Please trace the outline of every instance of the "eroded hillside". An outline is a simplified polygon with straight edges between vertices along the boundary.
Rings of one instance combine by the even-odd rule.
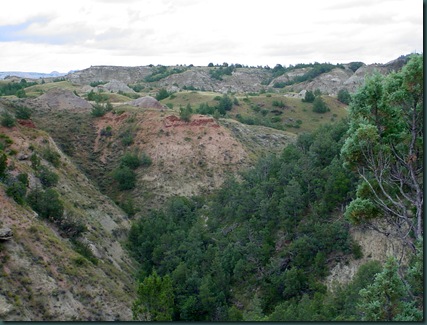
[[[130,306],[135,293],[135,287],[133,278],[134,266],[126,251],[122,248],[122,242],[129,225],[126,215],[107,197],[101,194],[91,183],[57,147],[48,134],[32,127],[18,125],[12,128],[0,127],[1,140],[6,143],[7,163],[8,167],[6,181],[0,185],[0,227],[10,228],[13,232],[13,239],[0,243],[1,270],[0,285],[0,318],[6,320],[59,320],[63,321],[80,320],[129,320],[131,316]],[[11,197],[20,197],[10,192],[20,175],[26,174],[28,178],[27,195],[45,187],[46,181],[41,175],[41,170],[58,175],[57,184],[49,188],[57,192],[64,209],[63,220],[43,218],[32,210],[27,201],[19,204]],[[36,161],[31,157],[40,157],[38,170],[34,170]],[[72,233],[81,227],[86,229],[76,236]],[[53,164],[52,157],[56,157]]]

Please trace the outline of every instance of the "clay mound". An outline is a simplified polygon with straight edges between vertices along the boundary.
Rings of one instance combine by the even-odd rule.
[[[129,102],[129,105],[142,108],[153,108],[162,109],[166,107],[161,104],[161,103],[154,98],[150,96],[146,96],[137,99],[133,101]]]
[[[41,108],[53,110],[61,110],[86,111],[92,109],[92,105],[87,101],[79,97],[72,92],[68,90],[57,88],[53,88],[44,94],[38,97],[37,100],[38,107]]]
[[[98,86],[98,88],[103,89],[105,89],[109,91],[117,93],[120,91],[124,93],[136,93],[133,89],[129,88],[124,82],[116,80],[111,80],[111,81],[104,85],[100,86]]]

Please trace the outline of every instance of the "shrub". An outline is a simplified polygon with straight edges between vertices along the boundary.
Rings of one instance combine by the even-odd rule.
[[[32,112],[30,108],[26,107],[23,107],[21,106],[17,108],[15,114],[16,118],[21,119],[22,119],[26,120],[31,118],[31,114]]]
[[[159,101],[166,98],[170,96],[170,93],[165,89],[163,88],[159,90],[155,98]]]
[[[106,81],[94,81],[89,84],[91,87],[96,87],[100,85],[103,85],[107,83]]]
[[[121,141],[124,146],[130,146],[133,142],[133,138],[132,134],[128,133],[127,133],[123,135],[122,134],[122,138]]]
[[[119,205],[122,210],[129,216],[127,217],[132,217],[138,212],[138,208],[136,208],[132,199],[133,198],[127,198],[126,201],[120,202]]]
[[[11,138],[4,134],[0,134],[0,150],[4,150],[11,146],[11,145],[13,142]]]
[[[104,102],[108,100],[109,98],[110,97],[106,94],[102,94],[101,90],[96,93],[92,90],[87,94],[87,100],[91,101],[95,101],[97,103]]]
[[[46,167],[45,166],[41,166],[37,175],[42,185],[46,188],[55,186],[58,183],[59,177],[57,174],[51,171]]]
[[[283,108],[285,107],[285,103],[284,105],[283,101],[274,100],[272,103],[272,106],[277,107]]]
[[[64,210],[63,204],[59,198],[59,194],[53,189],[50,188],[45,191],[40,189],[36,189],[30,192],[27,197],[27,200],[32,209],[38,213],[41,218],[48,219],[52,221],[59,221],[62,219]]]
[[[152,160],[150,156],[144,152],[143,152],[141,156],[141,164],[143,167],[147,167],[151,165],[152,164]]]
[[[23,205],[25,202],[25,197],[27,190],[27,188],[25,184],[17,180],[14,180],[11,185],[8,186],[6,190],[6,194],[10,197],[12,197],[18,204]]]
[[[25,98],[27,97],[26,93],[24,89],[19,89],[16,93],[15,95],[19,98]]]
[[[141,161],[137,154],[127,152],[129,153],[125,153],[125,154],[121,159],[121,165],[124,166],[131,168],[129,169],[134,169],[138,168],[141,164]]]
[[[118,183],[118,187],[121,191],[125,190],[129,190],[134,188],[136,184],[136,175],[134,171],[128,167],[126,166],[119,166],[121,167],[115,169],[112,174],[114,180]]]
[[[0,178],[4,177],[5,176],[5,172],[7,168],[7,156],[1,149],[0,151]]]
[[[59,224],[58,225],[61,230],[63,235],[66,237],[71,238],[76,238],[81,234],[87,230],[87,229],[84,223],[72,214],[65,215],[65,213]]]
[[[190,104],[188,104],[185,108],[181,107],[180,108],[180,119],[186,122],[189,122],[191,118],[192,113],[193,111]]]
[[[31,163],[34,170],[38,170],[40,166],[41,160],[40,162],[40,157],[35,153],[33,153],[30,158]]]
[[[82,256],[84,257],[91,262],[96,265],[98,264],[98,260],[93,254],[91,250],[88,245],[77,240],[72,240],[73,245],[73,249]],[[83,265],[86,263],[82,261],[84,260],[76,259],[75,258],[75,263],[78,265]]]
[[[101,117],[105,115],[106,113],[106,109],[100,104],[98,103],[94,105],[92,110],[91,111],[91,115],[94,117]]]
[[[107,126],[106,128],[101,129],[100,134],[101,136],[105,136],[108,137],[112,136],[112,128],[111,126]]]
[[[44,149],[42,153],[43,158],[50,162],[53,166],[58,167],[59,167],[60,163],[60,154],[49,147],[48,147]]]
[[[1,118],[1,124],[2,126],[10,128],[16,125],[16,119],[8,112],[6,111],[2,113]]]
[[[17,180],[22,183],[27,187],[29,186],[29,181],[28,174],[26,173],[21,173],[17,176]]]
[[[342,103],[349,105],[351,100],[351,96],[347,89],[342,88],[338,93],[337,99]]]

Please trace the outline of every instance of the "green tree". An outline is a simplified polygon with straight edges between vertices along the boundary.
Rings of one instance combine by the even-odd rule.
[[[134,188],[136,184],[136,175],[134,171],[130,168],[127,166],[119,166],[121,167],[114,169],[112,175],[114,180],[118,183],[118,187],[121,191],[125,190],[129,190]]]
[[[321,96],[316,96],[313,102],[313,111],[317,113],[324,113],[329,111],[330,110],[326,103],[323,100]]]
[[[161,277],[154,271],[150,276],[146,277],[143,281],[139,283],[137,291],[137,298],[132,307],[133,316],[134,320],[149,321],[171,321],[173,313],[174,296],[173,292],[172,281],[168,275]]]
[[[216,109],[223,115],[227,112],[225,111],[229,111],[232,109],[233,103],[232,99],[227,95],[226,94],[221,97],[220,97],[218,105],[217,104]]]
[[[351,100],[351,96],[347,89],[343,88],[344,89],[340,89],[338,93],[337,98],[340,102],[345,104],[348,105],[350,104]]]
[[[408,318],[412,313],[413,319],[411,320],[421,320],[422,316],[412,305],[405,302],[407,293],[407,291],[403,282],[398,273],[399,266],[396,259],[393,257],[389,257],[386,262],[382,271],[375,276],[374,282],[365,288],[360,290],[361,302],[359,306],[358,306],[363,315],[362,320],[367,321],[392,321],[398,318]]]
[[[316,98],[313,92],[311,91],[307,91],[306,90],[304,99],[301,100],[304,102],[312,103],[315,99]]]
[[[51,187],[55,186],[58,182],[59,180],[59,176],[55,173],[51,171],[46,167],[45,166],[41,166],[38,171],[37,175],[43,187]]]
[[[156,98],[159,101],[166,98],[170,96],[170,94],[166,89],[162,88],[161,88],[156,95],[155,99]]]
[[[54,190],[49,187],[46,191],[36,188],[28,194],[27,199],[28,202],[34,211],[35,211],[39,214],[41,218],[49,219],[53,221],[58,221],[62,219],[64,210],[63,204],[60,199],[58,193]]]
[[[16,96],[19,98],[25,98],[27,97],[26,93],[24,89],[20,89],[16,91]]]
[[[191,116],[193,111],[191,106],[192,105],[188,104],[187,105],[185,108],[181,106],[180,109],[180,119],[186,122],[189,122],[191,120]]]
[[[254,297],[251,301],[248,307],[243,313],[243,320],[246,321],[259,321],[263,320],[264,316],[263,311],[261,305],[261,301],[257,292]]]
[[[19,181],[13,181],[11,185],[8,186],[6,190],[6,194],[10,197],[12,197],[18,204],[23,205],[25,202],[25,197],[27,189],[26,185],[23,183]]]
[[[364,85],[354,96],[350,106],[350,126],[347,139],[344,144],[341,151],[345,162],[345,166],[357,172],[363,182],[359,187],[355,201],[348,206],[346,214],[352,220],[362,221],[379,231],[387,234],[392,233],[415,251],[414,240],[422,238],[423,230],[423,55],[417,55],[412,57],[405,67],[399,72],[390,74],[386,77],[377,74],[366,80]],[[380,216],[385,223],[386,227],[382,227],[378,224],[372,224],[369,220]]]
[[[101,117],[105,115],[106,113],[106,111],[105,107],[101,104],[100,103],[96,103],[93,107],[91,111],[91,115],[94,117]]]

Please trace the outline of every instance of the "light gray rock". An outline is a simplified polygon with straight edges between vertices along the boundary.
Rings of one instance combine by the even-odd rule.
[[[124,82],[117,80],[111,80],[111,81],[104,85],[100,85],[96,88],[107,90],[106,91],[114,92],[117,93],[121,91],[121,92],[126,93],[132,93],[132,94],[136,93],[134,90],[127,86]]]
[[[0,240],[6,241],[4,240],[9,240],[13,237],[13,233],[11,229],[7,227],[3,228],[0,228]]]
[[[154,98],[150,96],[146,96],[137,99],[127,103],[129,104],[129,105],[142,108],[153,108],[162,109],[166,107],[161,104],[161,103]]]

